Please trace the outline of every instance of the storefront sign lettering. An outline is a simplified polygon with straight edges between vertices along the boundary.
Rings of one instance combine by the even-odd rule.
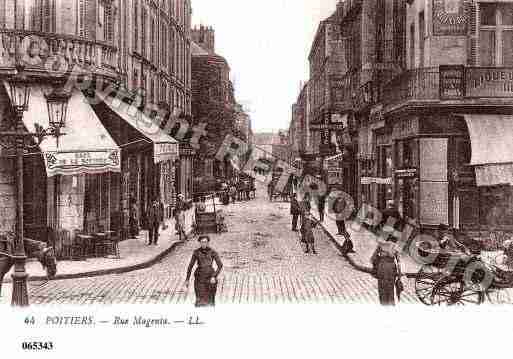
[[[417,169],[404,169],[402,170],[397,170],[395,171],[396,177],[401,178],[411,178],[416,177],[417,173]]]
[[[172,159],[176,159],[179,155],[179,147],[177,143],[156,143],[154,149],[154,157],[155,163],[162,162]]]
[[[467,86],[466,92],[468,97],[509,97],[513,96],[513,70],[504,70],[488,68],[472,68],[467,70],[466,78]]]
[[[119,154],[117,150],[110,150],[106,151],[99,151],[67,152],[49,152],[45,153],[45,160],[48,177],[58,174],[70,175],[84,172],[87,173],[90,169],[93,173],[103,169],[106,171],[119,171],[120,167]]]
[[[435,36],[460,35],[467,35],[467,25],[469,17],[469,0],[433,0],[433,32]]]
[[[464,80],[464,75],[465,71],[464,66],[456,65],[454,66],[450,65],[445,66],[440,66],[439,72],[440,76],[440,99],[448,99],[461,98],[465,95]]]

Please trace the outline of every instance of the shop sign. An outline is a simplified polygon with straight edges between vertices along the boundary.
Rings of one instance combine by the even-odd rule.
[[[463,65],[443,65],[439,67],[440,84],[439,82],[440,93],[440,97],[442,100],[449,99],[457,99],[462,98],[465,94],[465,84],[464,80],[465,76],[465,69]]]
[[[398,178],[412,178],[416,177],[417,173],[417,169],[404,169],[400,170],[396,170],[395,173]]]
[[[154,159],[155,163],[163,162],[169,160],[176,159],[179,155],[179,147],[177,143],[156,143],[154,146]]]
[[[371,184],[373,183],[383,185],[392,185],[393,183],[393,179],[389,177],[385,178],[377,177],[362,177],[361,180],[361,184]]]
[[[469,68],[466,72],[466,97],[513,97],[513,69],[483,68]]]
[[[46,152],[44,155],[47,172],[47,176],[50,177],[57,174],[69,175],[83,173],[97,173],[111,171],[120,172],[120,159],[118,150],[106,150],[104,151],[84,151],[62,152]]]
[[[467,35],[467,26],[469,19],[469,0],[433,0],[433,32],[434,36],[462,36]]]
[[[391,177],[387,177],[389,178],[376,178],[375,181],[376,184],[387,185],[392,185],[393,181]]]

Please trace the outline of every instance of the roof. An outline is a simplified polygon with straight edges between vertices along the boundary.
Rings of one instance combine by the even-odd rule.
[[[209,53],[196,43],[193,41],[191,41],[191,55],[194,56],[209,55]]]

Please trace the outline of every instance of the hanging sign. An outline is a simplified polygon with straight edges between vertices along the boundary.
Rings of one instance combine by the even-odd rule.
[[[95,174],[93,173],[116,172],[120,172],[120,159],[118,150],[107,150],[103,151],[84,151],[62,152],[48,152],[44,153],[45,164],[48,178],[58,174],[65,175],[74,175],[84,173]]]
[[[157,163],[163,162],[169,160],[173,160],[179,157],[179,147],[178,143],[154,143],[154,162]]]

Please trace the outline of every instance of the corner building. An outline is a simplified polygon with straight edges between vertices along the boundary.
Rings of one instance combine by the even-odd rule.
[[[98,81],[113,84],[131,97],[142,93],[145,102],[170,110],[176,109],[189,116],[191,107],[190,76],[190,27],[191,5],[189,0],[148,1],[144,0],[5,0],[0,3],[0,75],[3,79],[15,73],[16,57],[25,65],[25,73],[31,82],[31,99],[23,120],[26,131],[33,131],[35,121],[48,128],[48,111],[44,96],[44,86],[51,83],[62,87],[68,78],[61,73],[46,68],[45,64],[55,58],[63,58],[71,67],[75,66]],[[90,92],[73,89],[68,105],[68,114],[58,148],[53,138],[46,138],[39,147],[25,156],[24,223],[26,236],[45,241],[55,240],[65,233],[73,237],[78,232],[92,233],[102,230],[112,230],[122,239],[127,237],[129,200],[135,199],[140,218],[152,199],[158,197],[163,201],[169,215],[175,202],[176,193],[181,192],[190,198],[192,191],[192,156],[184,144],[179,143],[166,133],[146,133],[133,117],[105,102],[91,104],[87,98]],[[5,215],[0,225],[0,232],[13,231],[15,220],[15,167],[12,153],[3,150],[0,154],[0,211]],[[12,116],[9,95],[3,85],[0,90],[1,122]],[[93,158],[89,162],[82,158]]]
[[[487,238],[491,231],[513,231],[513,153],[511,142],[513,131],[513,1],[496,1],[413,0],[406,3],[405,42],[406,68],[379,84],[379,97],[370,110],[369,123],[380,123],[379,127],[360,127],[361,143],[372,156],[377,170],[386,168],[386,181],[392,185],[394,202],[402,215],[413,219],[423,226],[428,227],[443,223],[465,231],[476,237]],[[360,175],[361,185],[371,177]]]

